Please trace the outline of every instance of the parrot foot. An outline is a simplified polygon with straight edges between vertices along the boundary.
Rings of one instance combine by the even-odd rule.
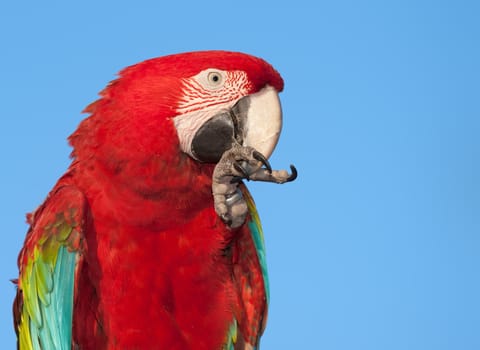
[[[236,228],[240,226],[244,223],[248,210],[247,205],[238,186],[243,179],[255,181],[261,181],[277,183],[281,184],[295,180],[297,176],[297,169],[291,164],[291,175],[285,170],[273,170],[268,160],[262,154],[251,147],[242,146],[238,144],[234,144],[229,150],[225,151],[221,158],[215,167],[213,174],[212,189],[214,200],[215,211],[226,224],[232,228]]]

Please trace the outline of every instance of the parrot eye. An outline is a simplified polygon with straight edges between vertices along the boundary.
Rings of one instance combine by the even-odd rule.
[[[198,82],[204,88],[211,91],[220,90],[225,85],[227,72],[218,69],[213,68],[207,69],[201,72],[192,78]]]
[[[216,71],[212,71],[208,74],[207,78],[209,85],[211,85],[213,87],[218,87],[222,85],[223,83],[223,77],[221,73]]]
[[[210,73],[209,77],[209,81],[214,84],[219,82],[221,78],[217,73]]]

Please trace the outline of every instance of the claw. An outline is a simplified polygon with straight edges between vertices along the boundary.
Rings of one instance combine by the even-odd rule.
[[[293,181],[297,178],[298,174],[294,165],[290,165],[291,173],[286,170],[273,170],[269,162],[263,154],[250,147],[234,144],[231,149],[225,151],[221,158],[216,165],[213,172],[212,183],[212,189],[215,210],[219,217],[228,227],[233,229],[239,227],[243,224],[248,213],[248,206],[240,191],[238,186],[243,180],[262,181],[280,184]]]
[[[298,174],[298,173],[294,165],[290,165],[291,172],[292,172],[288,178],[287,178],[285,182],[291,182],[295,180],[297,178]]]
[[[235,176],[230,180],[230,184],[240,184],[243,180],[243,178],[239,176]]]
[[[232,224],[232,220],[227,214],[223,214],[222,216],[221,214],[221,218],[224,223],[228,226],[231,226]]]
[[[265,167],[269,173],[272,173],[272,168],[268,160],[264,155],[259,152],[255,150],[252,154],[253,158],[254,158],[262,163]]]
[[[250,175],[250,180],[256,181],[260,181],[271,182],[281,184],[288,182],[294,181],[297,177],[298,173],[294,165],[290,165],[291,173],[290,175],[286,170],[273,170],[269,173],[267,169],[261,168],[255,172]]]
[[[235,169],[236,170],[243,175],[243,178],[247,179],[245,180],[250,180],[250,175],[246,169],[236,162],[232,164]]]

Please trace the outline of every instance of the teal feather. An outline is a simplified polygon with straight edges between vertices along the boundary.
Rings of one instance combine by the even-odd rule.
[[[20,316],[17,320],[19,336],[18,346],[20,350],[70,350],[72,346],[72,333],[75,273],[79,257],[80,243],[81,228],[83,212],[76,211],[71,208],[72,201],[82,208],[83,194],[73,187],[63,187],[61,191],[56,192],[54,197],[50,197],[51,208],[55,208],[55,213],[49,212],[50,207],[42,208],[44,215],[55,215],[54,222],[37,226],[33,222],[32,229],[28,232],[29,237],[36,237],[36,243],[32,246],[25,246],[21,254],[24,259],[19,280],[21,291],[17,296],[20,300]],[[76,226],[75,236],[71,236]],[[70,212],[71,216],[66,217]]]
[[[40,345],[39,338],[38,329],[33,320],[30,320],[30,325],[31,335],[30,333],[32,345],[33,350],[42,350],[42,348]]]
[[[249,223],[249,227],[251,231],[254,243],[259,261],[261,268],[264,281],[265,291],[266,291],[267,303],[269,302],[270,294],[269,282],[268,275],[266,260],[265,246],[263,238],[263,234],[260,232],[261,228],[254,220]]]
[[[55,349],[62,350],[71,349],[72,325],[73,298],[74,286],[74,281],[76,254],[73,252],[69,252],[65,246],[61,246],[58,251],[54,272],[53,280],[55,281],[51,297],[52,299],[50,306],[44,308],[45,317],[49,326],[47,329],[42,329],[41,332],[51,332],[51,337],[55,345]]]
[[[265,292],[267,301],[267,305],[269,303],[270,293],[268,274],[267,268],[265,243],[264,238],[263,231],[260,220],[254,201],[247,189],[242,191],[248,207],[250,213],[251,219],[248,223],[253,241],[256,249],[257,255],[263,276]]]
[[[54,275],[46,279],[44,273],[49,272],[49,269],[44,268],[44,262],[39,260],[32,264],[32,272],[30,273],[29,288],[36,291],[25,305],[30,319],[29,324],[31,342],[33,350],[46,350],[50,349],[61,350],[67,350],[71,349],[72,336],[72,317],[73,313],[74,281],[76,258],[76,252],[69,252],[65,246],[61,244],[58,248],[56,259],[55,268],[52,272]],[[51,290],[47,291],[48,279],[53,280]]]
[[[54,344],[50,330],[48,328],[44,327],[38,333],[40,342],[42,345],[42,349],[56,349]]]

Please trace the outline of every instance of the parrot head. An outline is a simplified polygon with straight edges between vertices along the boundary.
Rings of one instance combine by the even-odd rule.
[[[95,160],[112,176],[144,193],[160,192],[166,177],[176,178],[167,185],[181,182],[184,187],[193,181],[198,181],[200,172],[212,174],[214,167],[218,170],[212,186],[214,195],[223,196],[222,203],[237,193],[237,184],[231,186],[230,182],[246,179],[281,183],[293,180],[296,176],[295,168],[291,166],[293,174],[289,176],[286,171],[272,171],[267,159],[272,153],[278,141],[282,126],[282,114],[278,94],[283,88],[283,80],[277,71],[264,60],[247,54],[223,51],[202,51],[171,55],[147,60],[122,70],[118,79],[113,81],[100,93],[101,98],[85,109],[90,116],[81,122],[76,132],[70,136],[69,140],[74,149],[71,155],[78,160]],[[224,214],[220,208],[224,204],[219,204],[215,206],[220,216]]]
[[[281,109],[277,93],[283,89],[283,81],[279,74],[266,62],[257,58],[241,54],[224,53],[225,60],[223,64],[211,62],[206,62],[200,66],[197,73],[188,78],[183,80],[182,99],[177,108],[178,115],[173,120],[179,139],[182,151],[202,162],[217,163],[226,150],[230,149],[234,143],[255,148],[268,158],[272,152],[277,142],[281,127]]]
[[[97,151],[99,144],[111,152],[121,149],[129,153],[140,152],[158,154],[178,150],[201,162],[216,163],[224,152],[235,142],[255,148],[268,158],[274,149],[281,131],[282,117],[278,94],[283,88],[283,81],[280,75],[270,64],[259,58],[241,53],[221,51],[205,51],[172,55],[151,59],[129,67],[120,72],[120,77],[101,92],[102,98],[89,106],[85,111],[92,114],[70,139],[75,155],[90,144],[87,140],[94,137]]]

